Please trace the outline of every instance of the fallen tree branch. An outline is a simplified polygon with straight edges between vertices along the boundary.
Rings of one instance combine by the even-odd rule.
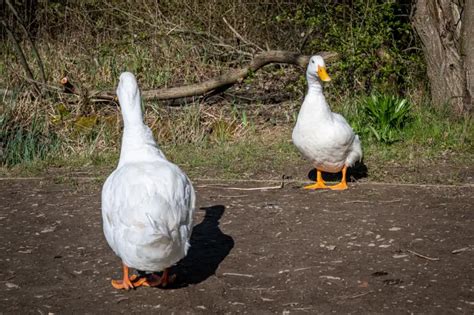
[[[295,52],[283,51],[270,51],[261,52],[254,57],[247,66],[239,69],[235,69],[218,77],[199,83],[178,87],[155,89],[142,91],[142,99],[147,101],[152,100],[168,100],[196,96],[208,95],[210,93],[218,94],[223,92],[230,87],[246,78],[250,74],[255,72],[266,65],[274,63],[285,64],[290,64],[305,68],[307,65],[311,56],[303,55]],[[92,91],[87,97],[99,101],[116,101],[116,97],[115,90],[110,90],[106,91]],[[334,52],[318,52],[328,63],[338,59],[338,54]],[[70,94],[78,94],[73,86],[69,86],[70,90],[75,92]]]
[[[266,65],[273,63],[290,64],[305,68],[307,65],[311,56],[303,55],[294,52],[284,51],[265,51],[256,55],[251,61],[249,65],[243,68],[233,70],[216,78],[199,83],[185,86],[150,90],[146,90],[142,91],[142,98],[145,100],[165,100],[204,95],[217,89],[224,86],[231,86],[238,82],[240,82],[251,73],[256,71]],[[98,98],[113,99],[115,95],[115,91],[107,91],[105,92],[94,92],[94,96]],[[326,61],[332,61],[338,59],[338,54],[333,52],[318,52]]]

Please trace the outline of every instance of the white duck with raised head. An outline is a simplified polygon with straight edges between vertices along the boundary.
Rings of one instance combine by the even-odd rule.
[[[189,248],[189,240],[192,230],[193,214],[195,207],[195,194],[191,181],[179,167],[167,160],[155,141],[151,131],[143,122],[140,93],[136,79],[132,73],[124,72],[120,77],[117,93],[123,117],[124,125],[122,144],[118,166],[107,179],[102,190],[102,206],[103,228],[106,239],[113,251],[121,258],[123,265],[123,280],[112,280],[112,285],[118,289],[129,289],[141,286],[149,286],[166,285],[169,280],[167,269],[185,256]],[[129,276],[129,268],[150,272],[163,271],[163,275],[150,274],[141,277]]]
[[[303,187],[306,189],[316,189],[329,188],[335,190],[340,190],[347,189],[346,172],[348,167],[353,166],[356,162],[361,160],[362,156],[361,144],[358,136],[354,132],[343,116],[337,113],[332,112],[326,101],[320,81],[331,81],[327,73],[324,60],[321,56],[315,55],[310,58],[306,73],[308,85],[308,90],[298,116],[296,124],[293,130],[292,137],[293,142],[300,152],[308,159],[312,162],[317,172],[317,178],[316,183]],[[322,178],[321,172],[325,172],[336,173],[342,171],[342,179],[339,184],[328,187]]]

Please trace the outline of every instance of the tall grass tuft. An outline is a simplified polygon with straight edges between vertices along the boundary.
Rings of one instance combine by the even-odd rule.
[[[13,166],[22,163],[26,164],[38,160],[44,160],[52,153],[56,151],[59,147],[59,139],[57,135],[49,129],[45,117],[34,112],[27,123],[19,122],[14,116],[16,110],[8,110],[0,115],[0,165]]]

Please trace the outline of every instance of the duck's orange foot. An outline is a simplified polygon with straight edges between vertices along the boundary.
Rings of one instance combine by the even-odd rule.
[[[311,190],[322,189],[326,189],[330,187],[326,185],[325,184],[320,182],[316,182],[316,183],[309,185],[303,187],[303,189]]]
[[[330,188],[332,190],[346,190],[348,187],[347,183],[343,182],[340,183],[336,185],[331,186],[327,187]]]
[[[322,172],[318,169],[316,169],[317,173],[317,178],[315,183],[310,185],[304,186],[303,188],[308,190],[325,189],[329,188],[325,183],[325,182],[322,177]]]
[[[129,279],[128,275],[126,278],[125,276],[123,280],[112,280],[111,283],[114,288],[119,289],[124,289],[126,290],[133,289],[135,286],[133,282],[136,281],[137,277],[136,275],[132,275]]]
[[[151,274],[147,280],[142,284],[143,286],[156,287],[158,286],[165,287],[174,281],[177,275],[173,275],[169,276],[168,268],[167,270],[166,268],[161,277],[159,275],[155,274]]]

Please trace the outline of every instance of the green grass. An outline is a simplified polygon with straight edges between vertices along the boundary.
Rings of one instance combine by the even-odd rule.
[[[18,164],[28,164],[38,160],[43,160],[49,155],[54,153],[60,145],[57,135],[53,132],[49,132],[43,117],[35,114],[29,124],[25,125],[16,125],[14,121],[12,122],[10,113],[5,113],[0,116],[0,139],[2,139],[2,144],[0,158],[0,164],[7,166],[12,166]]]
[[[305,180],[307,172],[311,169],[311,164],[303,159],[291,143],[291,128],[284,128],[266,135],[256,132],[248,133],[243,137],[230,141],[213,141],[207,140],[177,144],[165,143],[160,146],[168,158],[185,170],[192,179],[203,178],[230,179],[269,178],[277,179],[282,175],[290,175],[295,178]],[[394,181],[393,177],[405,182],[426,182],[430,177],[417,176],[420,168],[429,172],[431,167],[448,165],[454,170],[472,164],[473,151],[472,146],[472,124],[468,121],[450,121],[444,119],[438,114],[427,111],[423,115],[415,114],[413,120],[403,129],[400,141],[390,144],[379,142],[374,138],[362,139],[364,154],[364,162],[368,168],[370,181]],[[59,175],[79,171],[103,179],[117,166],[119,147],[112,147],[102,151],[85,150],[78,154],[61,155],[52,153],[45,159],[20,164],[15,167],[2,169],[3,175],[41,175],[47,168],[56,170]],[[456,173],[452,170],[449,181],[454,183],[458,181]],[[389,168],[400,169],[395,174]]]
[[[211,144],[202,144],[197,146],[189,145],[182,145],[162,148],[166,151],[168,158],[180,165],[193,177],[198,177],[202,178],[209,177],[228,179],[255,178],[259,176],[265,177],[274,172],[278,174],[282,172],[288,164],[294,164],[298,159],[298,154],[287,138],[273,139],[270,143],[261,138],[245,139],[235,142],[223,142]]]
[[[291,129],[294,123],[292,119],[299,106],[283,106],[272,112],[262,104],[255,107],[224,103],[219,107],[194,104],[178,108],[163,107],[152,103],[147,106],[146,121],[153,131],[158,142],[168,158],[183,168],[191,178],[278,178],[285,174],[304,180],[311,165],[308,161],[304,161],[291,142]],[[84,116],[72,112],[59,118],[54,108],[49,112],[40,107],[34,110],[28,102],[21,101],[8,105],[11,109],[0,116],[0,126],[3,155],[0,176],[23,176],[40,175],[52,169],[59,174],[81,171],[93,177],[104,177],[117,166],[121,135],[120,114],[116,109],[110,108]],[[371,119],[366,112],[361,112],[360,99],[349,99],[335,104],[335,111],[342,113],[360,136],[364,152],[364,161],[369,170],[369,180],[391,180],[387,168],[401,168],[403,172],[415,172],[417,168],[448,164],[455,169],[465,165],[472,166],[473,148],[473,126],[470,118],[455,119],[426,105],[411,106],[404,116],[409,118],[393,125],[396,130],[396,141],[383,141],[366,128]],[[423,181],[423,179],[407,177],[405,181]],[[93,122],[84,127],[82,121]],[[36,113],[45,114],[39,117]]]

